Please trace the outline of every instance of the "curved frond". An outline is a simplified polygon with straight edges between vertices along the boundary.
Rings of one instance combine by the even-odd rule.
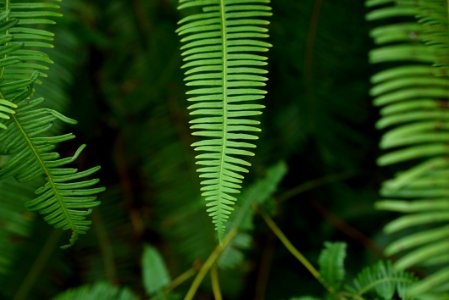
[[[267,19],[271,14],[269,0],[208,0],[204,1],[192,0],[180,0],[179,9],[191,9],[192,13],[180,21],[177,32],[181,37],[186,85],[192,88],[186,93],[191,97],[187,100],[193,103],[189,107],[194,118],[190,123],[193,134],[201,139],[191,145],[200,153],[196,158],[202,186],[202,195],[205,199],[208,213],[211,217],[220,239],[225,229],[225,225],[236,199],[235,194],[239,193],[243,179],[242,173],[247,173],[250,164],[244,157],[253,156],[254,143],[259,131],[259,122],[253,118],[261,113],[263,105],[258,102],[263,99],[265,94],[266,71],[267,59],[264,55],[272,45],[262,40],[268,38]]]
[[[100,187],[93,187],[98,183],[98,179],[85,180],[100,168],[96,167],[80,172],[74,168],[65,168],[66,165],[75,161],[86,145],[81,145],[72,157],[61,158],[59,154],[53,151],[57,144],[74,138],[74,134],[68,134],[48,137],[39,134],[52,126],[52,123],[58,120],[73,123],[73,121],[50,109],[36,108],[44,99],[37,99],[26,103],[19,103],[17,114],[10,122],[12,126],[0,133],[0,140],[12,141],[3,145],[2,152],[9,154],[9,158],[0,170],[0,179],[13,176],[22,182],[27,182],[42,176],[46,178],[45,184],[36,190],[37,197],[27,203],[27,208],[43,213],[47,222],[59,228],[72,230],[71,244],[75,241],[78,235],[86,232],[91,222],[84,219],[91,213],[91,208],[99,204],[95,195],[104,189]]]
[[[394,178],[384,182],[381,193],[385,199],[377,203],[377,208],[398,212],[404,214],[386,226],[386,232],[391,233],[408,231],[408,234],[392,242],[386,250],[388,254],[397,254],[405,251],[404,255],[394,264],[397,269],[405,269],[412,266],[432,266],[432,275],[410,288],[410,296],[424,296],[431,293],[449,292],[449,286],[443,284],[449,280],[449,245],[446,240],[449,236],[448,226],[449,218],[449,149],[449,59],[448,10],[446,1],[412,1],[402,0],[390,1],[368,0],[367,5],[374,8],[366,17],[371,21],[388,21],[392,24],[382,25],[372,30],[371,35],[380,47],[371,52],[370,57],[371,63],[385,63],[390,67],[376,74],[372,79],[374,86],[371,91],[375,105],[381,107],[381,118],[377,124],[378,128],[385,131],[381,141],[381,147],[387,151],[377,160],[380,165],[400,165],[401,170]],[[440,285],[443,289],[437,290]]]
[[[0,165],[0,180],[13,176],[22,182],[45,178],[45,184],[37,189],[35,198],[27,202],[27,208],[42,213],[48,223],[58,228],[72,231],[70,244],[74,243],[79,234],[85,234],[91,222],[85,219],[93,207],[99,204],[95,196],[104,189],[97,186],[98,179],[85,179],[97,171],[99,167],[92,168],[84,171],[66,167],[70,163],[74,162],[86,145],[81,145],[72,157],[62,158],[54,150],[59,143],[73,139],[74,134],[65,134],[53,136],[49,132],[55,122],[60,121],[71,124],[77,123],[54,110],[45,108],[43,98],[33,99],[35,83],[41,83],[39,78],[45,77],[48,66],[52,62],[42,48],[53,48],[53,34],[45,29],[46,25],[55,23],[54,18],[61,15],[56,1],[13,1],[7,0],[0,8],[0,99],[6,100],[0,108],[10,106],[15,111],[7,110],[9,119],[3,123],[7,129],[0,132],[0,154],[7,157],[6,162]]]

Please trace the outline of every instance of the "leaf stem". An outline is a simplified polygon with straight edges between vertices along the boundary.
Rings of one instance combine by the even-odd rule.
[[[193,267],[191,268],[180,275],[171,282],[166,289],[166,292],[168,292],[174,289],[195,275],[197,271],[196,267]]]
[[[360,171],[356,170],[352,170],[345,172],[341,173],[333,174],[305,182],[305,183],[300,184],[277,197],[278,201],[281,202],[288,200],[300,194],[314,189],[322,186],[328,184],[349,179],[356,176],[360,174]]]
[[[222,300],[222,297],[220,288],[218,272],[216,264],[214,264],[213,268],[212,266],[210,277],[211,275],[211,281],[212,289],[214,296],[215,300]]]
[[[224,217],[226,214],[222,211],[224,205],[225,207],[223,196],[224,176],[224,172],[228,140],[228,127],[227,129],[228,121],[228,49],[227,24],[225,2],[224,0],[220,0],[220,21],[222,37],[222,71],[222,92],[223,100],[222,98],[223,111],[222,144],[220,154],[220,161],[218,175],[218,206],[215,219],[216,219],[217,223],[218,238],[221,244],[224,230],[223,228],[225,221]]]
[[[233,229],[227,234],[221,243],[217,245],[217,246],[207,259],[199,271],[187,293],[184,300],[192,300],[196,293],[200,285],[204,279],[207,273],[212,267],[221,254],[229,243],[237,234],[237,230]]]
[[[335,293],[334,289],[330,287],[325,283],[320,274],[318,270],[302,255],[300,251],[293,246],[293,245],[281,230],[270,217],[264,212],[260,210],[260,213],[266,223],[269,227],[282,243],[291,254],[306,268],[312,275],[329,293],[333,294]]]

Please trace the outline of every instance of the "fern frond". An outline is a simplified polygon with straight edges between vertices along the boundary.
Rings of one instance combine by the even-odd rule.
[[[21,63],[8,64],[8,68],[2,67],[1,72],[1,76],[4,82],[12,81],[30,78],[34,72],[38,71],[40,76],[45,76],[48,69],[48,64],[53,63],[49,56],[40,50],[43,48],[53,48],[53,42],[54,34],[43,27],[44,25],[55,24],[54,18],[60,17],[58,1],[20,0],[8,0],[3,4],[2,11],[8,15],[5,21],[13,24],[14,26],[2,27],[4,35],[7,40],[4,47],[14,51],[8,51],[2,52],[4,59],[11,60],[17,60]]]
[[[397,293],[400,299],[408,299],[406,293],[407,289],[416,279],[409,273],[401,271],[395,271],[390,262],[385,262],[380,261],[372,267],[368,267],[362,270],[353,281],[352,285],[347,286],[347,290],[357,295],[362,296],[368,294],[376,295],[382,299],[389,300],[394,299],[393,296]]]
[[[0,180],[13,176],[22,182],[45,178],[45,184],[36,190],[37,197],[27,202],[27,208],[44,214],[48,223],[65,230],[70,229],[72,233],[70,244],[74,243],[79,234],[85,234],[91,222],[85,219],[93,207],[99,204],[95,195],[104,189],[96,186],[98,179],[84,179],[99,170],[99,166],[80,172],[76,169],[66,167],[80,155],[85,146],[81,145],[72,157],[62,158],[54,150],[57,144],[74,138],[74,134],[68,134],[53,136],[48,133],[54,122],[59,121],[71,124],[76,122],[56,111],[44,107],[42,98],[33,99],[34,86],[45,73],[52,61],[41,49],[53,47],[53,34],[42,27],[54,23],[52,18],[60,16],[59,7],[54,1],[12,1],[6,0],[0,12],[0,51],[2,56],[0,66],[0,98],[12,103],[16,106],[15,113],[4,123],[7,129],[0,132],[0,154],[8,156],[6,162],[0,166]]]
[[[49,137],[39,134],[51,127],[53,122],[59,120],[73,124],[72,120],[52,110],[38,107],[44,99],[37,99],[26,103],[20,103],[16,114],[10,122],[12,126],[0,133],[0,140],[7,141],[3,146],[7,146],[1,152],[11,154],[4,166],[0,170],[0,179],[13,176],[22,182],[27,182],[45,175],[46,183],[36,191],[37,197],[27,203],[27,208],[43,213],[47,222],[59,228],[72,230],[71,244],[75,241],[79,234],[84,234],[89,227],[90,221],[86,221],[85,217],[91,213],[91,208],[99,204],[95,195],[104,189],[100,187],[92,187],[98,183],[98,179],[85,180],[84,178],[89,176],[98,171],[99,167],[95,167],[81,172],[73,168],[64,168],[67,164],[71,163],[78,158],[85,146],[81,145],[72,157],[62,158],[53,150],[57,144],[74,138],[74,134],[68,134]]]
[[[186,93],[191,97],[187,100],[194,103],[188,107],[195,118],[190,122],[193,135],[202,138],[192,145],[196,151],[201,152],[196,158],[202,186],[201,190],[206,202],[207,210],[221,239],[233,205],[236,200],[235,194],[239,193],[243,179],[242,173],[247,173],[250,164],[244,157],[253,156],[254,142],[259,131],[259,122],[252,117],[260,115],[263,106],[257,102],[262,100],[266,92],[263,88],[267,79],[265,67],[267,58],[263,54],[272,46],[262,40],[268,37],[268,29],[264,27],[270,23],[265,19],[271,15],[269,0],[208,0],[204,1],[190,0],[180,0],[179,9],[191,9],[195,12],[179,21],[180,26],[177,31],[181,38],[184,64],[186,85],[193,88]]]
[[[404,164],[403,171],[396,174],[394,178],[384,182],[381,193],[386,199],[377,203],[378,208],[405,214],[386,226],[386,231],[390,233],[403,232],[407,230],[408,234],[394,241],[386,250],[389,255],[407,251],[395,264],[395,268],[402,269],[417,265],[433,267],[431,275],[410,288],[410,295],[423,297],[429,293],[449,292],[449,286],[442,285],[449,280],[449,245],[446,241],[448,237],[449,208],[449,147],[447,146],[449,129],[449,58],[448,13],[447,2],[441,0],[423,1],[413,1],[401,0],[391,1],[369,0],[366,5],[376,8],[366,16],[370,20],[391,20],[392,24],[376,27],[371,33],[375,41],[380,47],[371,52],[370,57],[372,63],[387,63],[393,66],[380,72],[371,79],[374,84],[371,93],[375,97],[374,104],[381,107],[381,118],[377,124],[378,129],[385,130],[380,146],[387,151],[377,162],[381,165]],[[445,287],[438,291],[439,286]]]

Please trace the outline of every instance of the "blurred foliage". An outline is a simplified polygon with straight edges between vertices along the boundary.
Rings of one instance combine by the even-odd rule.
[[[176,10],[177,0],[81,0],[63,3],[64,18],[56,25],[56,48],[49,53],[55,61],[49,72],[46,88],[37,89],[37,94],[47,97],[49,105],[80,121],[75,130],[79,142],[89,146],[77,162],[78,168],[99,164],[103,168],[97,173],[108,190],[99,197],[102,203],[93,214],[93,227],[69,250],[58,249],[67,238],[62,232],[48,228],[33,214],[24,211],[18,203],[26,199],[13,199],[17,189],[27,192],[29,188],[10,182],[0,182],[0,299],[49,299],[59,294],[58,299],[86,299],[86,293],[110,293],[112,299],[143,299],[154,292],[144,278],[149,278],[141,266],[142,260],[163,259],[167,273],[174,281],[164,288],[174,290],[173,299],[186,294],[194,277],[217,247],[215,234],[200,197],[188,120],[178,38],[175,33],[181,14]],[[258,212],[266,212],[310,261],[317,262],[324,241],[341,240],[348,245],[347,261],[344,275],[354,279],[357,272],[383,256],[382,249],[391,239],[381,233],[382,227],[389,219],[389,213],[374,211],[373,205],[385,173],[375,166],[379,136],[374,125],[378,115],[369,98],[369,78],[375,69],[368,64],[368,52],[372,47],[363,1],[279,0],[272,2],[271,39],[268,92],[262,117],[262,131],[251,173],[245,181],[241,205],[250,216],[242,216],[242,229],[228,249],[234,256],[218,260],[219,286],[224,299],[288,299],[297,295],[321,295],[322,287],[291,255],[277,240]],[[207,275],[194,299],[213,299],[215,277]],[[273,175],[271,167],[284,160],[288,170],[285,175]],[[12,221],[3,216],[2,209],[11,204],[19,216]],[[76,145],[69,143],[60,147],[61,153],[73,153]],[[342,273],[329,274],[331,283],[341,284]],[[160,254],[148,257],[148,243]],[[261,185],[269,177],[271,186]],[[83,285],[80,290],[69,290]]]

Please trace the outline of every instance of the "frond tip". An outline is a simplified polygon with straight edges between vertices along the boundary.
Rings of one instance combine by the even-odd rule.
[[[99,171],[99,166],[83,171],[66,167],[78,158],[85,146],[81,145],[72,157],[61,158],[59,154],[53,151],[57,144],[74,138],[74,134],[68,134],[53,136],[46,136],[41,134],[49,129],[57,120],[73,124],[75,121],[53,110],[39,107],[44,99],[37,99],[20,102],[16,112],[7,123],[7,129],[0,132],[0,140],[13,141],[0,146],[0,153],[8,154],[8,158],[0,169],[0,180],[12,176],[21,182],[28,182],[37,178],[45,177],[45,183],[35,191],[36,197],[26,203],[28,209],[39,212],[44,215],[47,222],[57,228],[73,231],[70,241],[70,246],[75,242],[79,234],[85,234],[91,222],[85,219],[91,212],[91,208],[100,204],[96,199],[96,195],[105,189],[101,187],[96,187],[98,179],[84,179]]]
[[[207,0],[203,1],[191,0],[180,0],[179,9],[191,9],[195,12],[180,21],[180,26],[177,31],[184,45],[181,47],[184,64],[186,85],[193,88],[186,93],[191,97],[187,100],[193,103],[189,108],[194,119],[190,121],[194,136],[201,138],[192,145],[195,151],[201,152],[196,158],[202,186],[201,191],[206,200],[207,212],[211,216],[220,240],[225,229],[226,222],[233,209],[233,205],[236,200],[235,194],[239,193],[244,177],[241,173],[247,173],[250,165],[243,157],[255,155],[252,151],[256,146],[251,142],[258,139],[256,133],[260,131],[259,126],[260,122],[252,118],[260,114],[264,106],[256,102],[263,99],[266,92],[263,88],[267,80],[265,67],[267,58],[259,53],[266,53],[272,45],[262,40],[268,38],[267,17],[272,16],[268,0]]]
[[[54,159],[52,169],[49,170],[53,176],[49,176],[45,184],[35,191],[38,196],[25,204],[30,211],[38,211],[45,215],[44,219],[52,226],[66,230],[72,230],[72,234],[70,239],[70,243],[62,248],[67,248],[74,244],[80,234],[85,234],[89,228],[91,221],[84,219],[92,213],[92,208],[100,204],[96,196],[100,192],[104,191],[104,187],[92,187],[99,183],[99,179],[82,180],[87,177],[97,172],[100,168],[99,166],[80,172],[74,168],[58,168],[77,159],[85,147],[83,143],[72,157],[55,160]]]

